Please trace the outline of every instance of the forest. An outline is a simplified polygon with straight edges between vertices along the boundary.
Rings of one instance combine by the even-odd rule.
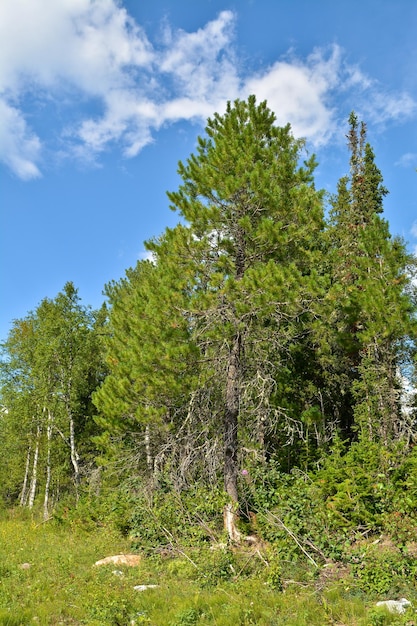
[[[417,403],[414,391],[417,385],[417,261],[400,238],[392,235],[384,215],[384,199],[388,192],[367,137],[366,125],[352,112],[347,137],[346,175],[337,182],[337,191],[331,195],[315,187],[316,160],[288,126],[277,127],[274,112],[253,97],[228,104],[225,114],[211,117],[193,155],[178,166],[182,185],[166,194],[179,223],[145,244],[150,256],[104,287],[105,302],[98,311],[82,304],[76,287],[69,281],[54,299],[46,298],[24,318],[16,320],[2,348],[0,389],[2,458],[0,469],[0,508],[4,511],[23,509],[45,522],[112,524],[147,554],[219,543],[258,551],[260,563],[277,563],[275,581],[285,576],[285,562],[305,561],[314,568],[331,563],[349,564],[363,591],[372,594],[404,591],[417,574]],[[387,550],[363,553],[363,544],[382,540]]]

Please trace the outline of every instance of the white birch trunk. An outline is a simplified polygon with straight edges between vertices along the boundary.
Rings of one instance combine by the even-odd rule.
[[[29,493],[28,508],[32,510],[36,493],[37,481],[37,472],[38,466],[39,450],[41,430],[40,426],[38,424],[37,428],[36,441],[33,460],[32,469],[32,473]]]
[[[75,429],[75,423],[72,412],[71,407],[67,403],[67,411],[69,422],[70,444],[70,455],[71,461],[73,468],[73,474],[75,489],[76,500],[78,501],[79,494],[78,489],[80,481],[80,473],[79,462],[80,458],[76,448]]]
[[[44,498],[43,516],[45,522],[49,517],[49,497],[51,478],[51,450],[52,428],[53,417],[50,411],[48,409],[47,435],[47,442],[46,465],[46,478]]]
[[[73,466],[74,474],[74,480],[77,486],[78,485],[79,479],[79,457],[78,453],[76,449],[75,434],[75,426],[74,421],[71,412],[69,416],[70,440],[70,448],[71,462]]]
[[[23,483],[21,492],[19,502],[22,507],[26,505],[28,497],[28,492],[27,492],[29,477],[30,464],[31,454],[31,446],[29,445],[26,458],[25,471]]]

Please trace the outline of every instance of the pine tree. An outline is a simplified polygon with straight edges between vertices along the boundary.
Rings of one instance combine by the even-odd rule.
[[[167,194],[173,207],[185,222],[146,245],[156,259],[153,266],[138,264],[138,281],[131,271],[127,282],[111,287],[113,309],[111,313],[108,363],[111,370],[110,378],[95,397],[98,408],[111,415],[110,405],[116,395],[122,403],[123,392],[128,399],[123,414],[142,421],[159,397],[162,414],[177,413],[177,421],[169,418],[177,437],[182,438],[185,426],[192,439],[194,453],[200,446],[196,424],[200,424],[205,436],[216,443],[221,432],[223,437],[223,475],[225,491],[230,500],[226,510],[228,530],[232,539],[240,538],[233,521],[239,502],[238,472],[242,449],[239,439],[250,442],[253,454],[264,457],[267,432],[284,430],[288,413],[281,404],[280,381],[286,379],[291,368],[291,346],[307,323],[320,281],[314,269],[323,222],[322,195],[315,190],[312,177],[315,165],[314,157],[299,166],[303,143],[294,139],[289,129],[275,126],[275,116],[263,102],[259,106],[253,96],[246,102],[229,103],[225,114],[208,119],[205,137],[198,140],[197,152],[178,168],[183,182],[178,191]],[[125,350],[127,371],[120,361],[123,345]],[[183,456],[180,465],[190,464],[192,458]],[[217,443],[210,450],[218,451]]]
[[[187,292],[187,274],[173,263],[140,261],[135,268],[127,270],[125,278],[107,285],[105,290],[110,306],[110,314],[104,341],[109,373],[103,384],[92,397],[101,414],[96,418],[103,432],[95,441],[106,454],[107,461],[118,459],[121,441],[123,441],[124,472],[129,472],[132,466],[141,470],[157,483],[162,461],[168,454],[172,443],[171,432],[177,437],[183,413],[183,408],[187,403],[198,366],[196,361],[187,320],[183,314]]]

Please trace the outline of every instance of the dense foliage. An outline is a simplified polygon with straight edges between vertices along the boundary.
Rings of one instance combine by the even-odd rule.
[[[224,509],[229,539],[239,542],[247,535],[268,541],[278,552],[310,559],[351,558],[344,547],[347,538],[385,531],[404,547],[417,540],[415,525],[417,498],[415,440],[417,435],[414,396],[416,323],[415,262],[400,239],[392,237],[382,211],[386,190],[363,124],[352,113],[348,138],[350,172],[338,182],[337,193],[329,199],[314,184],[315,159],[306,155],[303,141],[293,138],[290,127],[277,127],[274,113],[253,98],[229,104],[225,113],[208,120],[205,137],[199,139],[196,153],[179,166],[181,188],[168,194],[172,209],[179,214],[179,224],[145,245],[153,257],[127,270],[125,277],[105,287],[109,307],[96,312],[83,307],[71,282],[53,301],[45,300],[25,318],[15,322],[3,350],[0,433],[3,443],[0,495],[6,505],[42,506],[45,518],[76,502],[90,520],[113,515],[120,528],[135,534],[143,547],[183,541],[198,544],[220,536]]]
[[[21,320],[16,320],[4,347],[5,355],[2,371],[2,398],[3,412],[0,427],[5,452],[2,462],[2,497],[10,505],[18,501],[23,506],[34,507],[35,496],[43,495],[44,517],[48,517],[52,501],[69,492],[77,497],[82,479],[86,474],[88,466],[94,463],[95,450],[91,438],[97,429],[92,418],[94,411],[90,396],[100,383],[104,374],[99,341],[100,330],[105,320],[104,310],[94,314],[80,304],[77,291],[71,283],[67,283],[63,291],[54,300],[44,299],[36,310]]]

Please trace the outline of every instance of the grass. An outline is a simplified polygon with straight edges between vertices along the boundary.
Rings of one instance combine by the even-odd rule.
[[[8,518],[0,521],[0,626],[43,626],[64,624],[98,626],[123,626],[146,624],[153,626],[190,626],[195,625],[232,626],[306,626],[382,626],[386,624],[416,624],[411,613],[406,620],[376,611],[372,602],[342,580],[321,588],[307,570],[295,580],[285,583],[283,592],[268,583],[268,567],[255,555],[215,555],[206,548],[204,552],[190,552],[177,558],[145,557],[138,568],[93,567],[95,561],[106,556],[131,551],[128,540],[107,527],[88,532],[78,527],[72,528],[60,526],[53,521],[38,525],[34,521]],[[157,584],[157,588],[139,592],[132,588],[140,584]],[[113,573],[115,569],[123,570],[122,577]],[[24,563],[30,563],[29,569],[21,568]]]

